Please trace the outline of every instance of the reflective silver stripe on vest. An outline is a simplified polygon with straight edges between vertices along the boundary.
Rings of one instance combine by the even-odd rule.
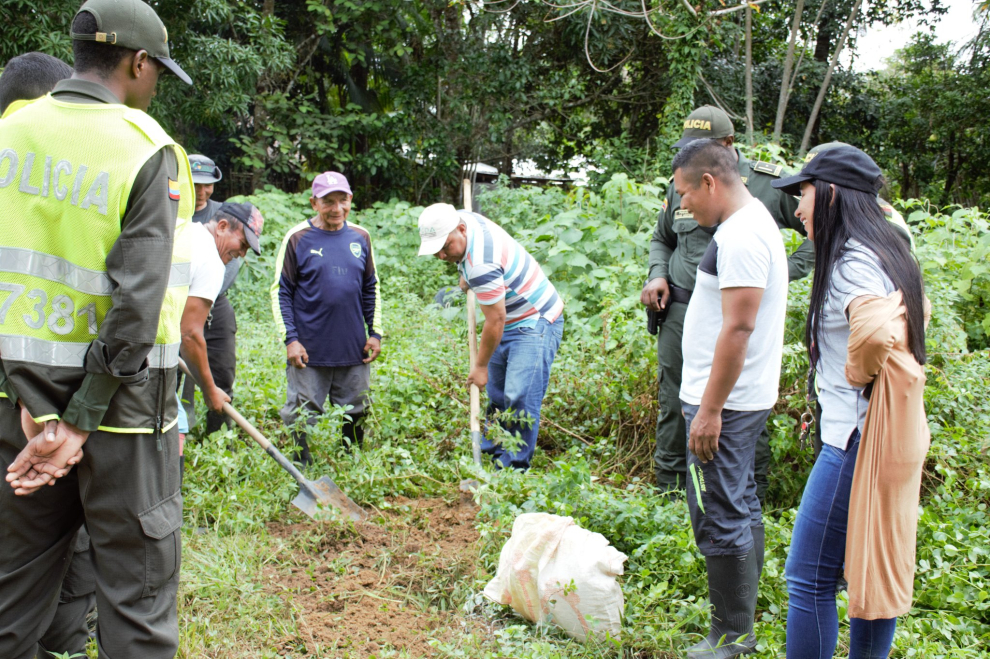
[[[89,343],[66,342],[57,342],[22,336],[0,335],[0,353],[5,361],[27,362],[47,366],[56,367],[83,368],[85,357],[90,345]],[[148,354],[149,368],[172,368],[178,366],[179,344],[156,344]]]
[[[152,368],[173,368],[178,366],[180,343],[172,344],[158,344],[154,346],[148,356],[149,366]]]
[[[168,287],[188,287],[191,282],[191,262],[181,262],[179,263],[172,263],[170,271]]]
[[[113,282],[106,273],[85,268],[78,266],[63,258],[28,249],[9,247],[0,247],[0,271],[34,276],[63,284],[79,292],[94,295],[110,295],[113,289]]]
[[[78,266],[63,258],[37,251],[22,248],[0,247],[0,272],[30,275],[51,281],[61,283],[77,291],[86,294],[106,296],[111,294],[114,288],[113,281],[106,273]],[[187,262],[171,264],[168,287],[188,287],[191,279],[191,264]]]
[[[82,368],[84,364],[84,359],[89,347],[90,343],[59,342],[47,341],[30,337],[20,336],[0,335],[0,353],[5,361],[13,361],[28,362],[46,366],[58,366]]]

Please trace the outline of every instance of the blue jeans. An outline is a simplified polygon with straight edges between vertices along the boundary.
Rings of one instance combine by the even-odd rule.
[[[788,659],[824,659],[833,657],[838,639],[838,617],[835,599],[837,583],[843,572],[850,491],[860,440],[859,430],[854,430],[845,451],[825,444],[814,465],[802,496],[785,567],[789,598],[787,619],[786,648]],[[897,619],[866,620],[853,618],[850,623],[850,644],[849,659],[883,659],[889,655]]]
[[[499,465],[524,470],[528,468],[536,447],[542,401],[548,385],[551,368],[562,338],[564,321],[562,316],[553,323],[541,318],[535,327],[523,327],[505,331],[489,362],[487,390],[489,401],[486,412],[488,416],[511,409],[520,421],[510,418],[499,420],[502,427],[521,438],[523,443],[517,452],[511,452],[506,448],[485,438],[482,442],[482,451],[493,455]]]

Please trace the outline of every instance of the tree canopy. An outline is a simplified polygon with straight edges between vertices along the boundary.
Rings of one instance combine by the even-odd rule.
[[[856,0],[810,0],[801,10],[782,0],[727,7],[713,0],[624,0],[554,3],[538,0],[176,0],[152,3],[170,30],[173,56],[194,77],[193,89],[166,78],[150,111],[190,151],[209,153],[227,173],[219,194],[246,193],[267,184],[289,191],[304,189],[315,173],[329,168],[346,172],[364,200],[407,198],[414,202],[455,196],[462,164],[481,161],[510,174],[514,161],[530,160],[545,170],[563,169],[577,155],[603,180],[620,170],[640,177],[666,173],[682,118],[694,107],[708,102],[725,107],[743,135],[749,105],[757,143],[773,133],[781,87],[787,91],[779,141],[785,148],[797,148],[807,127],[812,144],[839,139],[863,147],[878,160],[903,195],[928,195],[939,202],[981,203],[988,170],[987,113],[981,111],[990,45],[986,9],[975,8],[982,28],[971,44],[944,45],[923,32],[904,48],[886,71],[859,73],[835,52],[848,24],[845,52],[855,56],[858,29],[914,16],[934,22],[944,10],[941,0],[885,0],[860,9]],[[68,29],[79,0],[56,0],[43,4],[11,0],[0,6],[9,37],[0,44],[0,60],[35,49],[72,61]],[[830,78],[818,116],[812,109],[827,74]],[[751,65],[745,59],[747,11],[750,15]],[[794,26],[793,56],[786,54]],[[789,61],[791,84],[782,81]]]

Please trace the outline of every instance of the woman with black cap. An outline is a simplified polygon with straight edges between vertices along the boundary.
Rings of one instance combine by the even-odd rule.
[[[868,659],[888,657],[898,616],[907,612],[911,605],[921,472],[929,440],[923,405],[925,349],[925,298],[921,271],[904,240],[885,218],[875,199],[884,178],[871,158],[855,147],[844,146],[818,153],[798,174],[772,183],[801,198],[796,212],[815,248],[815,271],[805,335],[822,412],[823,449],[811,472],[799,508],[785,570],[788,586],[787,659],[818,659],[833,656],[839,635],[835,598],[836,586],[844,570],[849,583],[850,659]]]

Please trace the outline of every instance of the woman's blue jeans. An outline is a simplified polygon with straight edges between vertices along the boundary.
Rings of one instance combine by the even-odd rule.
[[[825,444],[808,478],[799,508],[785,569],[789,598],[786,640],[788,659],[829,659],[834,655],[838,636],[838,617],[836,603],[836,586],[843,572],[850,491],[860,440],[859,430],[852,433],[846,451]],[[850,642],[849,659],[882,659],[888,657],[897,619],[866,620],[853,618],[850,623]]]
[[[515,453],[486,438],[482,440],[482,450],[494,456],[499,466],[527,470],[536,448],[542,402],[548,386],[550,371],[562,338],[564,321],[562,315],[553,324],[541,317],[535,327],[522,327],[505,331],[489,362],[487,392],[489,399],[487,415],[510,410],[522,420],[516,421],[511,418],[502,419],[500,423],[508,432],[519,435],[523,445]]]

